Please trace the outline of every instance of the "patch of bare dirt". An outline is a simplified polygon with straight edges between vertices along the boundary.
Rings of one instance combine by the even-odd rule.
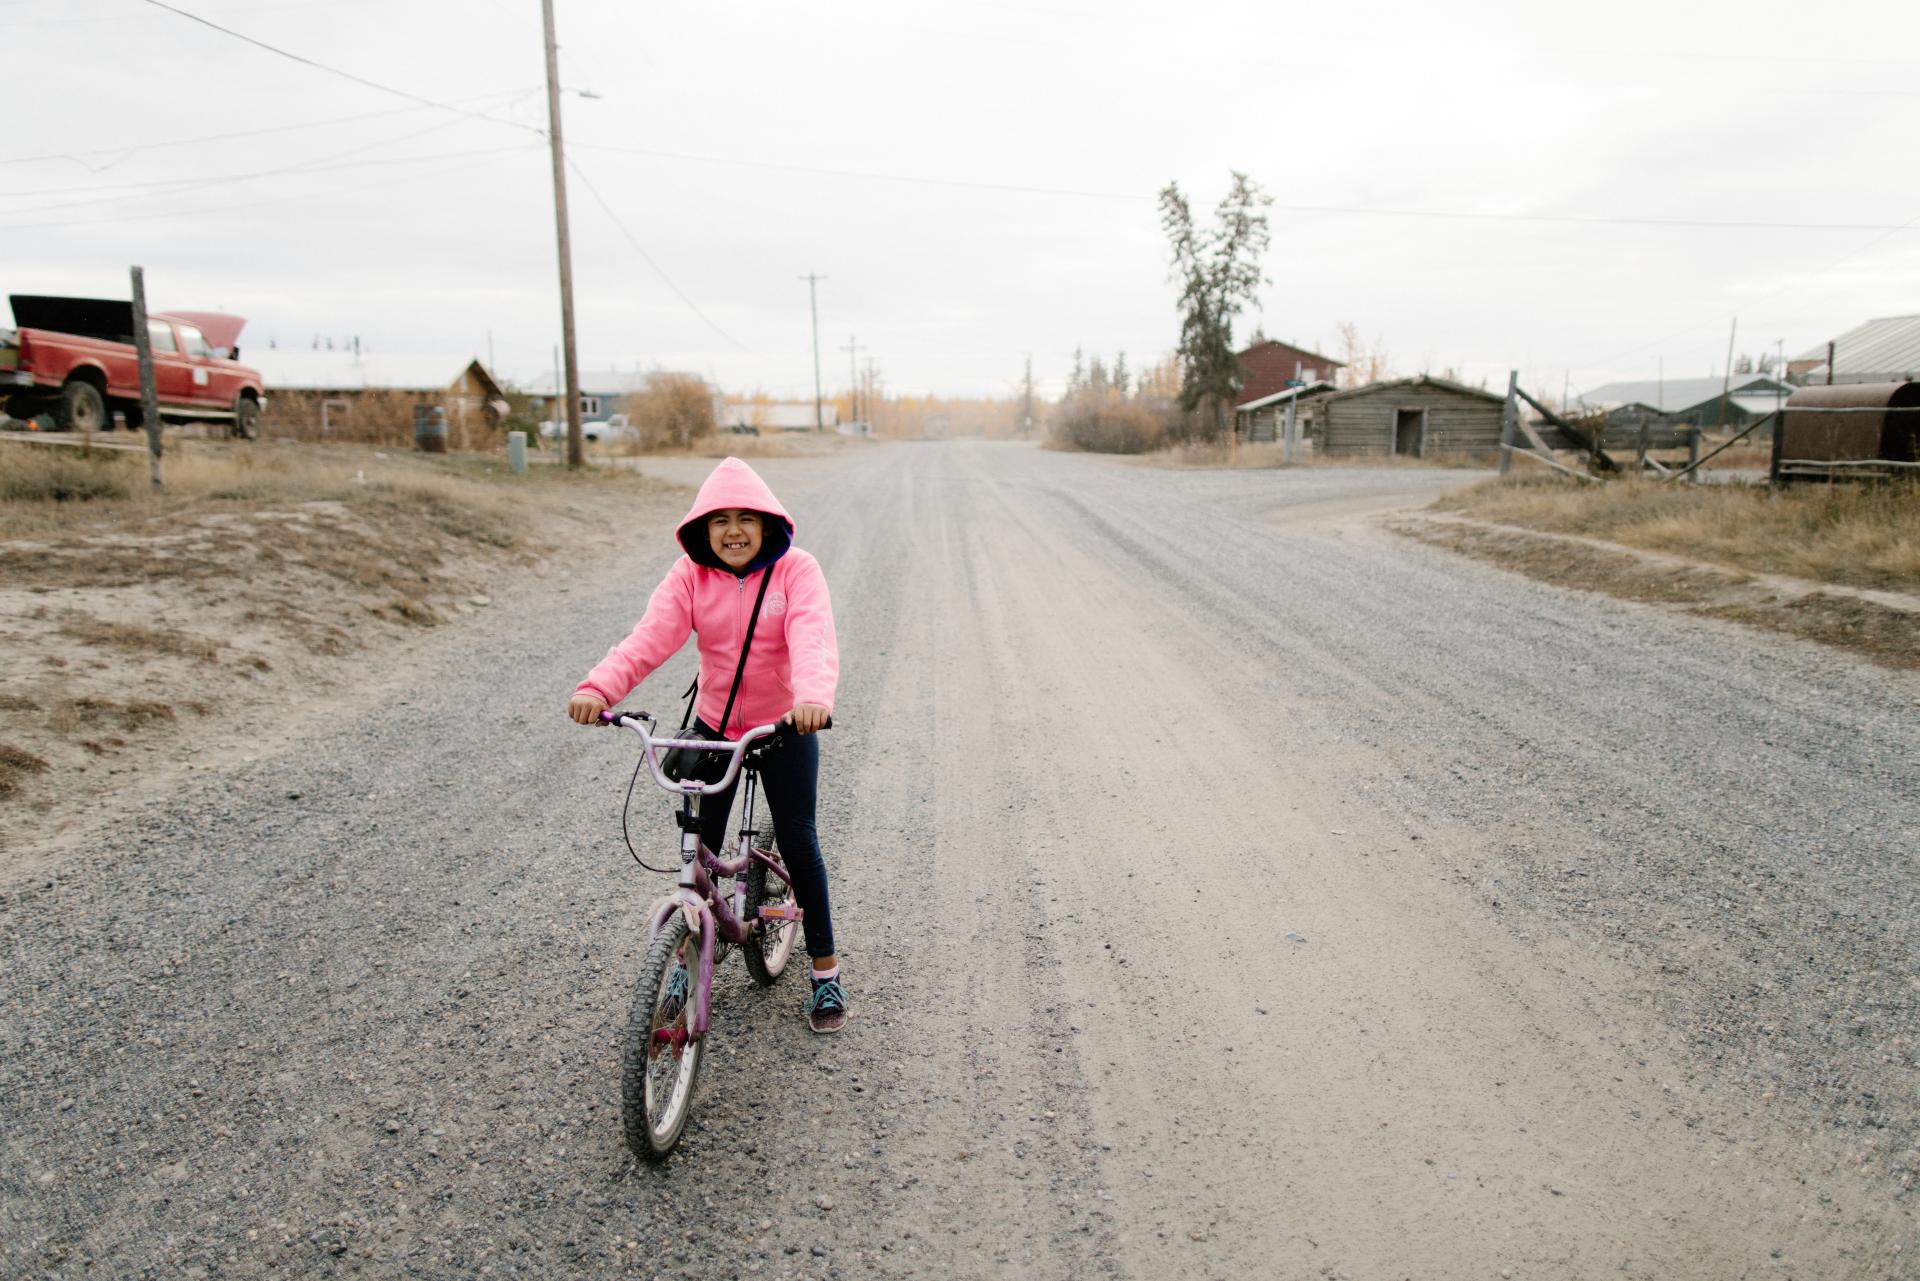
[[[88,821],[103,794],[206,761],[209,745],[242,741],[240,722],[264,705],[332,690],[391,648],[429,629],[484,612],[494,596],[557,552],[609,544],[617,538],[594,499],[675,506],[684,500],[678,487],[627,472],[596,477],[478,478],[470,460],[451,460],[445,471],[420,475],[420,460],[398,460],[392,486],[380,481],[386,456],[366,450],[345,459],[331,455],[325,475],[303,465],[273,472],[268,483],[235,483],[225,475],[158,500],[136,494],[119,502],[17,501],[0,504],[0,850],[12,861]]]

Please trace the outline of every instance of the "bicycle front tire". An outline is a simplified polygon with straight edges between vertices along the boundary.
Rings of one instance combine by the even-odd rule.
[[[699,944],[682,913],[676,911],[650,942],[637,982],[624,1040],[622,1077],[623,1117],[626,1141],[636,1158],[650,1162],[662,1161],[678,1143],[690,1114],[693,1092],[704,1052],[704,1041],[685,1039],[698,967]]]

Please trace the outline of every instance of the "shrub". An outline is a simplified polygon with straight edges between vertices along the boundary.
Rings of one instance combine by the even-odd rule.
[[[623,400],[623,408],[637,432],[636,447],[642,450],[679,449],[688,447],[715,431],[714,391],[703,379],[693,374],[661,371],[648,374],[641,390],[630,394]]]
[[[1051,417],[1051,428],[1058,442],[1068,447],[1100,453],[1137,454],[1158,448],[1168,439],[1170,412],[1139,401],[1124,400],[1095,392],[1082,392],[1062,402]]]
[[[120,452],[100,456],[61,447],[10,445],[0,457],[0,502],[58,502],[128,498],[140,476],[139,464]]]

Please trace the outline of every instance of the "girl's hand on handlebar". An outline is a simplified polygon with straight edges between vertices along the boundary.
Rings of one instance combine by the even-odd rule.
[[[568,715],[574,721],[583,725],[592,725],[600,723],[600,716],[607,708],[608,704],[596,696],[585,694],[575,694],[570,699],[567,706]]]
[[[822,705],[801,702],[782,718],[783,722],[791,724],[800,734],[811,734],[825,728],[830,719],[830,711]]]

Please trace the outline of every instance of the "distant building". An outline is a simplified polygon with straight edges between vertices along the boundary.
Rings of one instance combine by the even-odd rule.
[[[816,427],[816,407],[814,402],[759,403],[730,401],[721,405],[718,425],[721,430],[747,429],[793,431],[810,431]],[[837,405],[824,401],[819,408],[818,423],[828,429],[837,428],[839,421]]]
[[[1796,389],[1790,384],[1767,374],[1734,374],[1730,380],[1720,377],[1685,378],[1611,383],[1581,393],[1577,407],[1605,414],[1610,427],[1654,417],[1703,428],[1740,427],[1773,412],[1781,401]],[[1724,408],[1720,404],[1724,388],[1729,399]]]
[[[1237,353],[1244,380],[1236,407],[1264,399],[1287,389],[1295,378],[1304,383],[1336,382],[1338,371],[1345,367],[1342,363],[1308,350],[1275,340],[1262,340]]]
[[[1920,380],[1920,314],[1873,319],[1833,339],[1834,370],[1827,369],[1828,347],[1825,343],[1787,362],[1788,379],[1798,384],[1906,382]]]
[[[456,448],[468,448],[468,432],[497,431],[509,410],[500,381],[475,357],[451,355],[376,354],[348,347],[336,350],[251,348],[245,362],[260,371],[268,393],[268,428],[296,435],[352,439],[388,437],[402,429],[410,433],[412,404],[435,404],[445,409]]]
[[[648,375],[640,370],[580,370],[579,377],[582,419],[586,421],[602,421],[620,410],[620,402],[625,396],[642,389]],[[557,421],[557,416],[548,410],[563,397],[563,377],[557,377],[555,371],[545,371],[521,388],[532,398],[532,409],[545,421]]]
[[[1251,443],[1280,441],[1289,404],[1295,405],[1296,426],[1302,440],[1319,438],[1318,400],[1337,389],[1332,382],[1318,381],[1299,387],[1285,389],[1259,399],[1242,403],[1235,408],[1235,428],[1238,435]]]
[[[1427,457],[1494,453],[1499,447],[1504,398],[1494,393],[1426,375],[1331,392],[1319,398],[1316,406],[1321,432],[1320,450],[1326,455],[1361,454]]]

